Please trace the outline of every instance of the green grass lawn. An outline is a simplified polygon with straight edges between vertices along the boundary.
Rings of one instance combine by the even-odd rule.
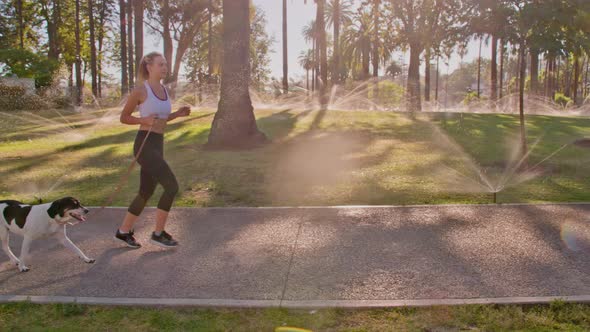
[[[588,331],[590,327],[590,305],[554,302],[549,305],[520,306],[516,305],[495,305],[445,306],[421,308],[399,308],[364,310],[325,309],[319,310],[253,309],[156,308],[87,306],[70,304],[37,305],[28,303],[0,304],[0,330],[9,331],[249,331],[274,331],[275,327],[286,326],[304,328],[316,331],[457,331],[465,330],[476,331]]]
[[[483,173],[493,188],[508,173],[511,149],[518,141],[518,116],[497,114],[420,114],[414,117],[399,113],[355,111],[256,110],[258,127],[272,139],[272,143],[262,148],[246,151],[207,151],[202,148],[207,139],[215,110],[204,109],[170,124],[166,135],[165,154],[181,185],[176,206],[262,206],[431,204],[454,203],[489,203],[492,199],[477,172]],[[32,202],[36,195],[47,201],[67,195],[77,196],[87,205],[101,205],[112,192],[132,160],[132,146],[137,128],[118,123],[119,109],[105,110],[86,110],[81,113],[49,110],[35,113],[26,112],[2,113],[4,119],[0,124],[0,197]],[[590,197],[590,150],[569,145],[539,165],[543,172],[526,182],[519,182],[527,176],[520,174],[506,178],[508,187],[498,194],[498,202],[557,202],[588,201]],[[564,145],[584,136],[590,136],[590,119],[569,117],[527,116],[528,146],[536,145],[529,157],[528,165],[535,165]],[[138,168],[111,205],[127,206],[138,189]],[[156,205],[160,187],[149,204]]]

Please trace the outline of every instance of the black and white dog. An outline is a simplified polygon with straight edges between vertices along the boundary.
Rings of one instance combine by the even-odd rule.
[[[86,220],[85,216],[89,211],[82,206],[78,200],[72,197],[66,197],[50,203],[35,205],[29,205],[13,200],[4,200],[0,201],[0,241],[2,244],[2,248],[9,257],[12,263],[18,266],[20,272],[25,272],[29,270],[24,261],[28,258],[31,242],[35,239],[50,235],[56,236],[64,246],[72,250],[87,263],[94,263],[94,259],[88,257],[67,237],[66,230],[66,224],[72,225]],[[12,253],[9,247],[9,233],[11,232],[23,236],[22,246],[19,259]]]

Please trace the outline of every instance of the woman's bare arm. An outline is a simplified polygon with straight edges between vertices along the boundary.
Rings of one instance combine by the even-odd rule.
[[[133,90],[129,96],[124,107],[120,117],[120,122],[124,124],[135,125],[139,124],[142,125],[152,125],[154,120],[155,116],[152,116],[144,118],[137,117],[132,115],[136,108],[142,101],[144,99],[145,91],[142,90],[142,87],[138,87]]]

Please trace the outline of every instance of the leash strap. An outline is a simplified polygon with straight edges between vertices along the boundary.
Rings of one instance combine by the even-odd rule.
[[[110,205],[114,199],[118,194],[122,188],[124,184],[126,184],[128,180],[129,176],[135,165],[137,161],[152,130],[153,124],[149,129],[139,149],[137,154],[135,155],[133,160],[129,166],[127,170],[121,177],[114,192],[108,197],[99,209],[98,214],[104,210],[106,206]]]

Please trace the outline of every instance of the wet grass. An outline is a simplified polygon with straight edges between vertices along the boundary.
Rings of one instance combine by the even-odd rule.
[[[272,139],[272,143],[261,148],[244,151],[204,151],[215,110],[203,109],[170,124],[166,135],[165,154],[181,185],[176,206],[290,206],[315,205],[384,205],[466,203],[490,203],[492,198],[473,165],[490,179],[500,178],[510,170],[509,153],[518,140],[518,117],[510,115],[441,113],[412,116],[401,113],[350,111],[256,110],[257,126]],[[0,199],[11,198],[33,203],[35,195],[47,201],[67,195],[79,197],[86,205],[102,205],[120,182],[132,160],[132,148],[136,127],[119,124],[117,109],[84,111],[80,113],[50,110],[35,113],[25,112],[10,113],[0,125]],[[527,116],[527,131],[529,147],[538,142],[529,157],[529,164],[534,165],[561,148],[554,156],[540,164],[541,172],[531,180],[519,184],[518,174],[507,182],[510,186],[498,194],[499,202],[557,202],[588,201],[590,197],[590,179],[586,175],[590,170],[590,151],[571,145],[563,146],[581,137],[590,136],[590,119],[569,117]],[[139,170],[135,168],[112,205],[127,206],[137,192]],[[149,204],[155,205],[162,189],[158,189]]]

